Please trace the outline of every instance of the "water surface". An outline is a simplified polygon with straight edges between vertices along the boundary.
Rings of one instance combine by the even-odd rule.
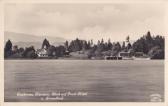
[[[17,92],[28,93],[37,93],[35,92],[45,93],[60,92],[65,93],[69,92],[74,93],[81,92],[88,94],[84,96],[66,96],[61,100],[47,100],[52,102],[59,101],[82,102],[149,102],[151,99],[150,94],[157,94],[161,95],[162,102],[164,98],[164,61],[157,60],[143,61],[124,60],[118,61],[96,60],[5,60],[5,102],[37,102],[42,101],[47,102],[40,97],[47,97],[45,96],[17,96]]]

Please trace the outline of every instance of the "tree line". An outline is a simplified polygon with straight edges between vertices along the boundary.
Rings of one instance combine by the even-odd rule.
[[[85,41],[87,40],[81,40],[77,38],[76,39],[69,42],[67,41],[65,41],[64,45],[55,46],[50,44],[48,40],[46,39],[43,41],[41,49],[45,48],[49,57],[64,57],[67,53],[82,51],[82,53],[84,53],[88,55],[88,58],[95,57],[109,56],[117,56],[119,52],[133,52],[131,53],[141,52],[147,55],[153,59],[164,59],[164,45],[165,39],[164,37],[159,35],[154,36],[153,37],[149,31],[147,33],[131,44],[130,41],[130,37],[128,36],[126,37],[126,41],[120,42],[111,42],[110,38],[106,43],[103,39],[97,41],[97,44],[95,44],[94,45],[93,40]],[[6,43],[4,50],[4,57],[7,58],[36,58],[38,57],[36,51],[33,46],[28,47],[24,48],[18,48],[17,44],[13,46],[11,41],[9,39]]]

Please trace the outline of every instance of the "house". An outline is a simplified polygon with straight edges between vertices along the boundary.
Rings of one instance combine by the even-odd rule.
[[[133,55],[134,55],[131,49],[127,52],[120,52],[118,53],[118,57],[122,57],[123,60],[133,60]]]
[[[48,57],[48,53],[46,49],[42,48],[44,49],[37,49],[36,53],[38,56],[39,57]]]
[[[129,50],[125,52],[126,51],[119,52],[118,55],[120,57],[130,57],[134,56],[134,50],[133,49],[129,49]]]
[[[132,56],[130,52],[119,52],[118,56],[121,57],[131,57]]]

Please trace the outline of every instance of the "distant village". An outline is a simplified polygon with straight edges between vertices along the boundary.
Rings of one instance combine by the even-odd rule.
[[[93,40],[85,41],[87,40],[81,40],[77,38],[76,39],[69,42],[65,41],[64,45],[55,46],[50,44],[46,37],[42,42],[41,48],[35,49],[33,45],[32,46],[23,48],[12,44],[12,40],[9,39],[6,43],[4,49],[4,58],[7,59],[90,59],[103,60],[101,59],[110,60],[141,60],[160,59],[164,59],[165,52],[164,47],[165,38],[163,36],[157,35],[151,35],[150,31],[147,32],[147,33],[137,40],[135,41],[131,44],[130,41],[130,36],[127,36],[125,40],[121,43],[117,42],[111,42],[111,38],[106,42],[102,39],[97,41],[97,44],[93,44]]]

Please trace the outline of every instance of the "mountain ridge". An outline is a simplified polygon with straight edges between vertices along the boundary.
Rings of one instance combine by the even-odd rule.
[[[43,36],[39,36],[31,34],[20,33],[16,32],[5,31],[4,34],[4,43],[6,43],[6,41],[10,39],[13,44],[14,45],[18,45],[18,47],[23,47],[23,48],[31,46],[34,46],[36,49],[41,48],[42,43],[45,38],[51,43],[49,44],[56,46],[64,44],[65,41],[67,41],[63,38],[59,37]]]

